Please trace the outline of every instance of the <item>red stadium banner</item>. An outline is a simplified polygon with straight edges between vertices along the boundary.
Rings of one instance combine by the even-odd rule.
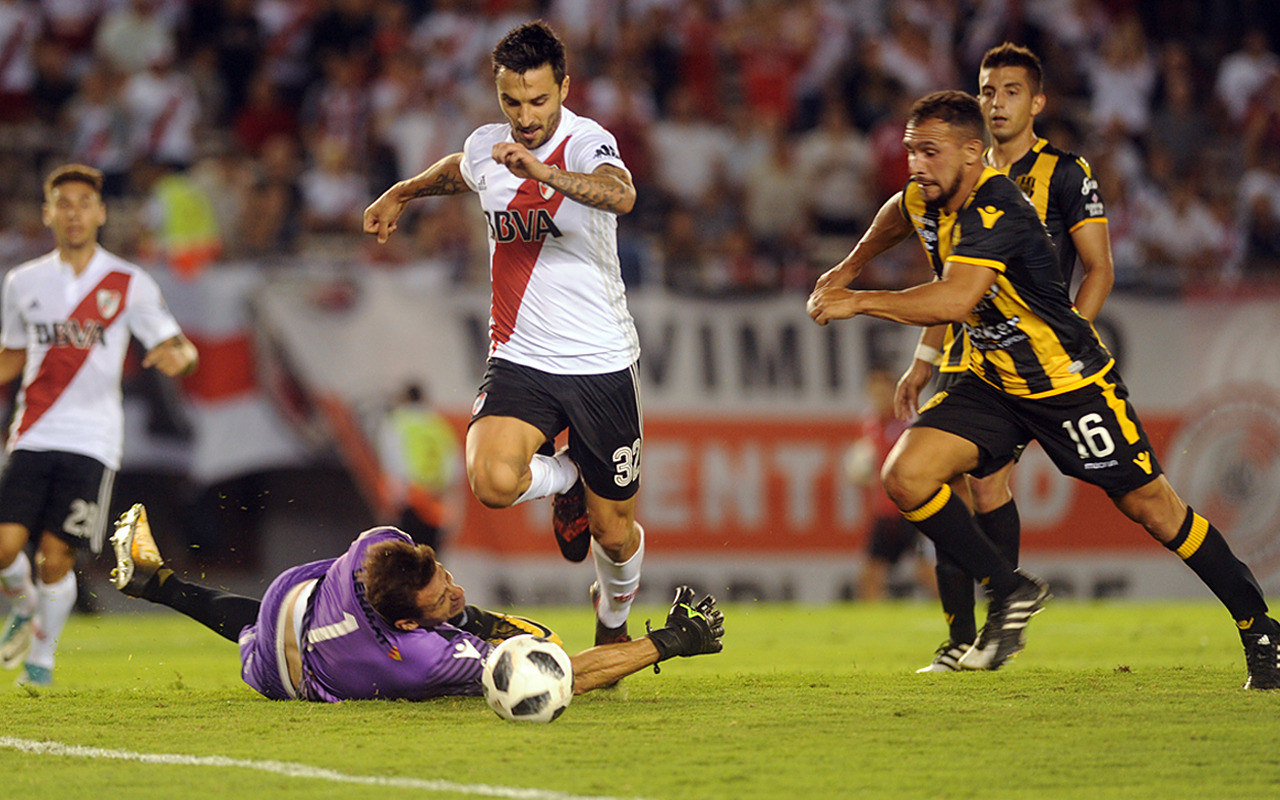
[[[774,420],[732,421],[647,419],[637,519],[644,525],[649,549],[661,553],[806,554],[846,554],[862,552],[869,526],[867,491],[849,484],[842,468],[846,448],[859,436],[854,422],[789,422]],[[1031,446],[1014,474],[1014,489],[1023,520],[1023,545],[1025,551],[1157,551],[1161,548],[1137,526],[1123,517],[1101,490],[1061,475],[1038,447]],[[553,551],[548,510],[543,507],[535,514],[516,509],[490,510],[472,500],[456,542],[459,546],[510,554],[544,555]],[[1154,442],[1166,441],[1179,420],[1161,417],[1143,421]]]

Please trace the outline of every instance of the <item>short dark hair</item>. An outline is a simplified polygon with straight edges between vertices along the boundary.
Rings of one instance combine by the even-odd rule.
[[[54,169],[46,178],[43,188],[45,200],[49,200],[54,189],[65,183],[72,182],[80,182],[90,185],[100,196],[103,188],[103,173],[99,170],[90,166],[76,163],[70,163]]]
[[[393,624],[400,619],[419,619],[422,615],[417,596],[432,579],[438,566],[435,551],[429,545],[417,544],[398,538],[371,545],[367,551],[362,566],[361,581],[364,585],[366,602],[386,621]]]
[[[492,51],[492,64],[495,77],[504,68],[518,74],[522,74],[550,63],[556,83],[561,85],[566,75],[566,59],[564,45],[554,31],[542,19],[520,25],[508,32]]]
[[[967,138],[983,139],[984,123],[980,104],[974,97],[962,91],[954,90],[942,90],[927,95],[914,102],[908,117],[908,125],[918,126],[927,119],[935,119],[948,124]]]
[[[1042,92],[1043,84],[1043,70],[1041,62],[1037,55],[1028,48],[1009,42],[1005,42],[986,51],[980,65],[980,70],[993,69],[1003,67],[1018,67],[1023,69],[1027,72],[1033,93],[1038,94]]]

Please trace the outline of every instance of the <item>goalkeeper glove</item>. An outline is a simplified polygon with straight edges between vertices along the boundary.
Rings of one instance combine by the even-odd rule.
[[[687,586],[679,586],[676,591],[675,599],[667,617],[665,627],[648,630],[648,636],[657,647],[660,661],[677,656],[687,657],[696,655],[720,652],[723,647],[722,638],[724,634],[723,614],[716,606],[715,598],[709,595],[696,603],[694,590]],[[647,620],[645,628],[650,628]]]

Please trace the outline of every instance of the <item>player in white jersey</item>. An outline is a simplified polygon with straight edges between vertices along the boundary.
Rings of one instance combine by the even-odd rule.
[[[96,235],[106,219],[101,171],[72,163],[54,170],[44,184],[43,222],[54,232],[56,250],[10,271],[4,280],[0,334],[0,385],[22,376],[0,481],[0,590],[10,601],[10,615],[0,635],[0,661],[7,669],[25,665],[20,681],[37,686],[51,683],[57,642],[77,597],[73,570],[77,545],[101,552],[113,477],[119,468],[123,441],[122,369],[131,335],[138,337],[147,351],[142,363],[172,377],[194,370],[198,354],[165,306],[158,287],[149,274],[99,247]],[[36,581],[25,548],[33,532],[39,532]]]
[[[593,554],[597,580],[592,589],[597,618],[597,645],[627,638],[626,619],[639,584],[644,532],[635,519],[642,432],[637,375],[638,339],[626,303],[616,246],[616,217],[633,209],[636,192],[610,132],[562,106],[569,89],[563,44],[548,26],[539,21],[513,28],[494,49],[492,59],[498,99],[507,122],[479,127],[466,141],[463,151],[447,156],[417,176],[394,184],[364,212],[364,229],[385,243],[411,199],[476,191],[489,226],[493,295],[488,368],[476,399],[466,441],[466,468],[474,495],[488,507],[503,508],[538,497],[554,496],[554,527],[563,555],[574,562]],[[552,454],[549,443],[568,427],[568,450]]]

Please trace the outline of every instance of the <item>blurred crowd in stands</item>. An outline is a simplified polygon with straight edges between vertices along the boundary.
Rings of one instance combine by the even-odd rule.
[[[553,24],[569,47],[570,107],[612,130],[639,189],[636,211],[620,219],[620,248],[626,281],[709,297],[810,289],[816,276],[844,255],[879,207],[907,178],[901,138],[905,112],[916,97],[940,87],[976,91],[977,65],[985,49],[1008,39],[1034,48],[1045,62],[1048,106],[1037,125],[1039,134],[1090,159],[1108,208],[1119,290],[1175,291],[1280,285],[1280,4],[1269,0],[0,0],[0,265],[7,268],[52,246],[39,216],[40,182],[49,168],[70,159],[90,163],[107,173],[110,210],[103,243],[123,255],[191,275],[219,262],[254,260],[267,265],[367,264],[449,284],[482,284],[488,279],[484,221],[475,203],[444,198],[420,203],[383,248],[359,233],[361,210],[386,186],[457,150],[474,126],[500,119],[488,57],[493,44],[512,26],[538,16]],[[918,247],[901,247],[861,279],[865,285],[899,286],[929,277]]]

